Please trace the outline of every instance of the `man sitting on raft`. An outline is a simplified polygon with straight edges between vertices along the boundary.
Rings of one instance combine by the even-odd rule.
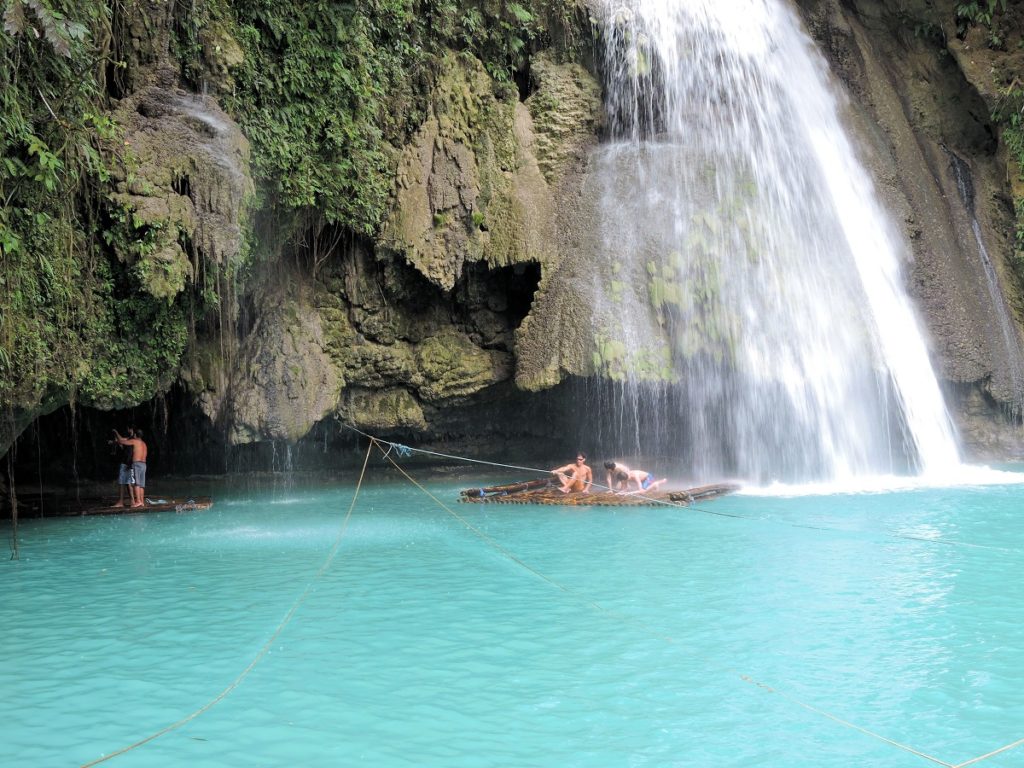
[[[656,481],[653,474],[643,470],[630,470],[625,464],[609,461],[603,463],[607,471],[606,477],[609,489],[613,490],[617,489],[625,492],[629,491],[629,481],[635,482],[637,486],[636,493],[644,493],[649,490],[656,489],[667,481],[667,477]]]
[[[591,468],[586,465],[586,454],[581,452],[577,454],[575,464],[570,464],[551,470],[561,483],[560,490],[564,493],[588,492],[593,481]]]

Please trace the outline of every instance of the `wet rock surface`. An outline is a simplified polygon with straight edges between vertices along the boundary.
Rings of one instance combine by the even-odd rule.
[[[1015,370],[1020,368],[1020,282],[1010,266],[1014,246],[1013,183],[1021,174],[1007,155],[991,117],[997,98],[994,73],[1004,67],[1020,72],[1018,50],[990,50],[979,28],[958,39],[955,3],[918,1],[893,5],[872,0],[844,3],[828,0],[801,2],[808,28],[850,95],[849,121],[864,146],[865,157],[894,220],[901,226],[913,256],[903,270],[933,344],[933,361],[939,376],[958,392],[970,391],[974,394],[950,399],[968,454],[982,456],[1019,451],[1021,427],[1009,414],[1019,412],[1023,393]],[[967,178],[973,194],[964,194],[963,179]]]

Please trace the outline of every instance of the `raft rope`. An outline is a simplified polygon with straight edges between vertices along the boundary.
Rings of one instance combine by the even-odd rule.
[[[378,445],[385,459],[412,484],[468,529],[510,560],[537,577],[578,601],[625,624],[637,627],[652,636],[676,647],[683,647],[674,638],[634,618],[616,612],[547,576],[521,559],[490,536],[468,521],[416,480],[399,465],[382,446],[391,444],[368,435],[372,445]],[[944,768],[965,768],[1024,744],[1023,738],[985,754],[960,763],[951,763],[866,728],[813,705],[778,688],[758,680],[733,668],[726,668],[742,680],[767,692],[776,694],[802,708],[832,721],[913,755],[920,757]]]
[[[368,448],[350,505],[343,519],[334,541],[323,563],[307,585],[305,589],[296,599],[279,624],[251,661],[234,680],[219,693],[205,704],[188,715],[140,740],[81,766],[81,768],[90,768],[135,749],[187,724],[209,710],[224,699],[239,686],[271,649],[273,645],[299,609],[311,593],[317,581],[328,569],[333,561],[348,527],[357,499],[358,499],[370,456],[374,447],[372,442]]]
[[[349,424],[340,421],[340,425],[356,433],[381,446],[388,446],[388,451],[384,453],[384,458],[388,460],[388,455],[393,449],[399,456],[410,457],[414,452],[454,461],[521,471],[542,476],[551,476],[551,471],[547,469],[495,462],[412,447],[395,442],[387,441],[365,432]],[[683,508],[709,515],[760,522],[768,522],[785,525],[789,527],[837,533],[846,533],[843,529],[782,521],[773,519],[709,509],[698,506],[692,503],[676,502],[646,496],[644,501],[653,506],[659,505],[677,509]],[[992,551],[1013,552],[1018,550],[1009,548],[966,542],[950,539],[941,539],[883,530],[883,535],[893,538],[926,543],[965,547]],[[614,491],[614,488],[595,482],[591,486],[604,491]]]
[[[550,476],[550,470],[511,464],[507,464],[455,455],[419,448],[415,448],[399,443],[384,440],[365,432],[350,424],[340,421],[341,426],[382,446],[386,445],[390,449],[394,449],[400,456],[411,456],[414,452],[461,462],[459,463],[470,463],[515,470]]]
[[[207,703],[181,719],[140,740],[85,764],[80,768],[91,768],[146,744],[190,722],[211,709],[235,690],[266,655],[312,591],[314,584],[328,570],[336,555],[353,513],[374,447],[409,481],[465,527],[507,558],[538,578],[589,607],[624,623],[638,627],[650,635],[677,647],[681,647],[674,638],[634,618],[613,611],[538,571],[452,509],[407,473],[391,456],[392,451],[403,457],[411,456],[414,451],[451,459],[550,475],[548,470],[489,462],[408,447],[401,444],[382,440],[346,424],[348,428],[368,438],[369,444],[351,502],[328,555],[305,589],[294,602],[280,623],[246,668],[227,686]],[[1024,744],[1024,737],[985,754],[957,764],[947,762],[858,725],[812,705],[776,688],[730,668],[743,681],[780,696],[809,711],[946,768],[966,768]],[[755,520],[760,518],[718,512],[688,505],[689,509],[715,515]],[[959,543],[921,537],[901,536],[933,543]],[[648,500],[678,508],[681,504],[654,499]],[[830,530],[824,527],[794,526]]]

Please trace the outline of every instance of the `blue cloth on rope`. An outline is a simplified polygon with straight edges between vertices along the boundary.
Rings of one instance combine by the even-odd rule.
[[[393,448],[394,448],[400,457],[408,457],[412,455],[413,449],[407,446],[393,442],[388,444]]]

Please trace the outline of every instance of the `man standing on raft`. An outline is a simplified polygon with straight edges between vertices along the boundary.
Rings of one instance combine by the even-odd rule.
[[[560,490],[564,493],[588,492],[593,481],[591,468],[586,465],[586,454],[579,451],[574,464],[570,464],[551,470],[561,483]]]
[[[121,437],[115,428],[114,432],[115,438],[118,443],[132,448],[132,470],[134,474],[134,482],[131,507],[135,508],[144,507],[144,496],[146,481],[146,463],[148,452],[146,444],[142,438],[142,430],[136,430],[127,438]]]

